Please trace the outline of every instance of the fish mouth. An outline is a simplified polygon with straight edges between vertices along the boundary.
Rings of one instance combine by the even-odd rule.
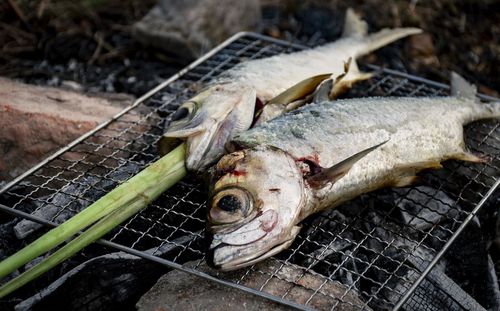
[[[234,248],[235,253],[239,251],[241,246],[238,246],[227,244],[222,243],[213,248],[208,250],[206,260],[208,265],[219,270],[226,271],[230,271],[238,269],[252,265],[274,255],[278,253],[282,250],[286,248],[292,243],[295,238],[295,235],[269,249],[264,249],[259,252],[253,253],[249,255],[241,257],[236,257],[228,261],[227,257],[223,257],[219,258],[216,253],[223,248]]]

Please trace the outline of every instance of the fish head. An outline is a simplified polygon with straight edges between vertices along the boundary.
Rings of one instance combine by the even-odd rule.
[[[250,265],[275,254],[286,248],[292,243],[299,231],[298,221],[300,212],[305,203],[306,191],[302,174],[292,157],[280,149],[268,147],[258,147],[235,152],[225,155],[214,168],[210,204],[208,212],[207,232],[206,236],[209,247],[207,263],[222,270],[232,270]]]
[[[249,128],[253,122],[256,99],[256,92],[253,88],[234,83],[212,85],[192,98],[180,105],[178,109],[172,114],[170,123],[159,143],[160,153],[165,154],[172,150],[179,140],[183,140],[187,143],[186,168],[192,171],[201,171],[217,161],[225,153],[224,144],[235,135]]]

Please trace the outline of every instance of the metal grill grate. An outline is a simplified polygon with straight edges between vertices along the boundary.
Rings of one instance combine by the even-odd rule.
[[[120,249],[208,278],[235,287],[299,308],[393,309],[405,295],[411,296],[403,307],[411,310],[425,301],[425,283],[433,283],[434,291],[441,291],[439,306],[465,306],[436,281],[419,279],[449,245],[497,187],[500,168],[500,131],[498,121],[482,121],[466,127],[466,144],[473,151],[489,154],[493,158],[488,164],[474,164],[452,161],[446,162],[443,169],[422,174],[422,186],[399,189],[388,189],[365,195],[338,208],[307,219],[297,239],[290,248],[263,264],[259,264],[234,274],[221,274],[208,271],[200,263],[186,267],[180,267],[184,262],[204,258],[203,234],[206,208],[204,188],[190,176],[162,195],[156,202],[108,235],[107,240]],[[241,33],[230,39],[215,50],[137,101],[135,105],[95,131],[86,135],[2,189],[0,201],[12,214],[21,211],[58,223],[74,214],[158,158],[155,148],[169,114],[185,99],[192,95],[195,88],[242,61],[298,50],[302,47],[255,34]],[[447,94],[447,86],[397,72],[371,67],[379,72],[374,78],[355,87],[347,96],[441,96]],[[317,300],[321,297],[327,297],[328,304],[319,306]],[[297,290],[305,290],[308,295],[297,296]],[[276,281],[287,286],[275,286]],[[163,252],[173,247],[175,251]]]

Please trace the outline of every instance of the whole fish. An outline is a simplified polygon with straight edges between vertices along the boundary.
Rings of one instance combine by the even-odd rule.
[[[223,74],[197,95],[181,105],[172,116],[170,124],[160,143],[160,152],[164,154],[169,152],[177,139],[186,140],[187,146],[186,168],[190,170],[201,171],[217,161],[225,152],[224,145],[235,135],[250,128],[254,122],[260,123],[306,103],[306,98],[313,93],[318,85],[330,76],[337,77],[343,74],[345,62],[368,53],[403,37],[421,32],[418,28],[407,28],[385,29],[367,36],[367,24],[348,8],[342,38],[334,42],[313,49],[241,63]],[[340,82],[335,84],[330,96],[335,96],[356,81],[369,78],[370,74],[360,72],[357,67],[355,61],[352,61],[347,72]]]
[[[361,194],[385,187],[397,187],[408,186],[415,181],[417,172],[429,168],[441,168],[440,162],[450,158],[482,163],[485,159],[466,151],[463,134],[463,125],[478,119],[500,117],[500,103],[481,104],[476,98],[476,88],[454,73],[452,79],[452,96],[429,98],[365,98],[341,100],[308,105],[238,135],[228,144],[234,152],[224,156],[214,168],[210,208],[208,214],[207,235],[211,243],[208,259],[211,264],[223,270],[232,270],[252,264],[277,253],[290,246],[300,229],[300,222],[306,217],[321,210],[334,207]]]

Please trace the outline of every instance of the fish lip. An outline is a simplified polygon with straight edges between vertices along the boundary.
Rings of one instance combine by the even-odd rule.
[[[215,263],[215,251],[219,248],[232,246],[228,244],[222,243],[213,248],[208,250],[207,254],[206,259],[207,264],[211,267],[223,271],[230,271],[235,270],[252,265],[266,258],[271,257],[267,254],[272,254],[274,250],[289,242],[295,238],[295,235],[289,238],[269,249],[261,253],[256,253],[252,256],[244,258],[240,258],[232,261],[221,264]]]
[[[253,221],[258,217],[262,215],[262,211],[258,210],[260,211],[253,211],[248,215],[252,217],[249,217],[245,218],[238,222],[231,223],[225,224],[211,224],[211,227],[206,231],[208,232],[209,231],[212,236],[215,234],[229,234],[239,229],[243,226]],[[232,229],[233,228],[236,224],[236,228]]]

